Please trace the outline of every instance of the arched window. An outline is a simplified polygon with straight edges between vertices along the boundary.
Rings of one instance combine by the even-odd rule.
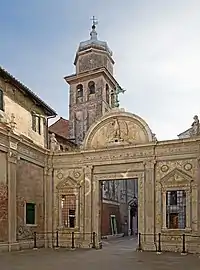
[[[109,105],[110,101],[110,98],[109,87],[107,83],[106,86],[106,101]]]
[[[115,94],[113,90],[112,89],[111,96],[111,107],[113,108],[115,105]]]
[[[64,149],[62,145],[60,145],[60,150],[63,151],[64,151]]]
[[[90,81],[88,84],[89,95],[90,94],[95,94],[95,85],[94,81]]]
[[[76,88],[77,92],[77,98],[82,97],[83,97],[83,85],[82,84],[78,84]]]

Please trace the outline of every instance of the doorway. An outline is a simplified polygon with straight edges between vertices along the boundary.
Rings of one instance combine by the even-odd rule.
[[[110,217],[111,221],[111,229],[112,235],[116,235],[117,233],[117,224],[115,215],[111,215]]]
[[[100,181],[100,201],[101,207],[100,213],[101,233],[101,237],[105,238],[111,236],[129,236],[133,235],[136,236],[138,231],[138,178],[132,179],[126,179],[104,180]]]

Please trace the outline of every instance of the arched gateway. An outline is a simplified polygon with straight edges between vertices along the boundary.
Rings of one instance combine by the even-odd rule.
[[[192,236],[199,234],[198,215],[198,207],[197,203],[198,195],[197,169],[198,165],[197,157],[199,153],[197,140],[193,139],[178,140],[158,142],[153,135],[145,121],[139,117],[119,109],[114,109],[106,114],[89,128],[80,151],[69,153],[55,153],[53,157],[53,184],[50,188],[49,198],[49,211],[48,230],[64,232],[75,231],[81,241],[82,245],[88,246],[88,240],[92,232],[96,232],[99,243],[101,239],[101,219],[102,211],[100,201],[101,181],[125,179],[137,179],[138,183],[138,230],[142,235],[142,248],[148,250],[155,250],[159,232],[162,236],[162,245],[165,250],[177,250],[182,248],[182,233],[189,233],[190,249],[196,246],[196,242],[192,241]],[[53,208],[50,207],[52,202]]]

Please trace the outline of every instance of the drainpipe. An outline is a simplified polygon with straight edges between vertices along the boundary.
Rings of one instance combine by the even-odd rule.
[[[46,148],[49,149],[49,128],[48,130],[49,119],[55,118],[57,115],[53,115],[53,116],[46,117]]]

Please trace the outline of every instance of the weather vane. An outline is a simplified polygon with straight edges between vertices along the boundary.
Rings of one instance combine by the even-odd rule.
[[[93,26],[96,26],[98,23],[98,21],[95,17],[94,15],[91,19],[93,23]]]

